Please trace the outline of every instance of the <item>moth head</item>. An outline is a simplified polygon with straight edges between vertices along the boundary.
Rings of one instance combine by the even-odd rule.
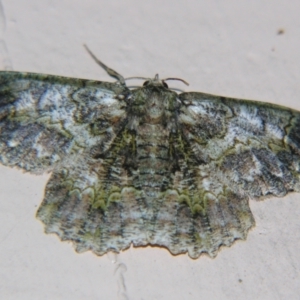
[[[144,87],[149,86],[163,87],[168,89],[169,88],[166,82],[168,80],[177,80],[182,82],[187,85],[189,85],[185,80],[178,78],[173,78],[159,79],[159,75],[157,73],[154,78],[137,77],[133,77],[125,78],[125,80],[138,79],[142,79],[146,80],[143,84]]]
[[[148,85],[155,86],[164,86],[162,87],[168,88],[168,86],[165,82],[165,80],[161,80],[160,81],[159,76],[157,73],[153,79],[147,79],[143,84],[143,86],[150,86]]]

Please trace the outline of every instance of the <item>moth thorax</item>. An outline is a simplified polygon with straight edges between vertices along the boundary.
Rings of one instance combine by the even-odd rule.
[[[164,101],[161,96],[159,98],[159,94],[152,94],[152,97],[149,97],[149,98],[146,105],[146,122],[151,124],[155,124],[160,123],[162,122],[164,117],[165,117],[165,113],[166,109]]]

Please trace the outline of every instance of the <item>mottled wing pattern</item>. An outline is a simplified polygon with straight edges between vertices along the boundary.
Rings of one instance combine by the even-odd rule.
[[[14,166],[36,173],[52,170],[60,165],[65,157],[69,162],[77,155],[85,152],[97,154],[106,150],[115,137],[126,118],[125,105],[120,99],[125,97],[128,92],[127,88],[117,84],[92,81],[37,74],[10,72],[0,72],[0,160],[3,165]]]
[[[187,188],[188,192],[185,201],[195,211],[199,212],[193,216],[196,226],[193,230],[195,234],[195,243],[199,248],[191,248],[189,253],[193,257],[198,257],[200,249],[214,256],[220,245],[229,245],[236,239],[244,239],[248,231],[255,223],[248,204],[248,199],[262,199],[269,196],[281,197],[292,191],[300,192],[299,174],[300,170],[300,113],[294,110],[270,104],[259,102],[233,99],[200,93],[183,93],[179,97],[183,104],[180,109],[179,120],[179,127],[186,145],[189,168],[193,172]]]
[[[190,257],[197,258],[204,252],[214,257],[221,245],[230,246],[236,239],[245,239],[249,230],[255,223],[248,203],[250,198],[259,199],[269,196],[282,196],[291,191],[300,191],[299,174],[300,164],[300,113],[290,109],[260,102],[232,99],[199,93],[184,93],[179,95],[169,89],[158,77],[144,83],[143,87],[130,90],[123,84],[99,82],[25,73],[0,72],[0,160],[2,164],[17,167],[36,173],[47,171],[53,172],[45,191],[45,197],[37,213],[37,217],[44,222],[46,233],[57,233],[62,240],[71,240],[79,252],[90,250],[99,255],[112,251],[118,252],[131,246],[159,245],[168,248],[172,254],[188,253]]]

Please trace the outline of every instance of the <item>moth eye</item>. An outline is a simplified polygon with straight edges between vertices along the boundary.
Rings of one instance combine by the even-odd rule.
[[[143,84],[143,86],[145,86],[149,84],[149,81],[145,81]]]
[[[168,88],[168,86],[163,80],[162,82],[163,86],[166,88]]]

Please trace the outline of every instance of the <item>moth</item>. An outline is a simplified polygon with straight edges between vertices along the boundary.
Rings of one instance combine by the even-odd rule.
[[[142,87],[129,88],[122,76],[102,63],[88,50],[94,59],[117,81],[112,83],[30,73],[0,72],[0,161],[3,165],[22,169],[33,174],[53,173],[46,187],[43,201],[37,212],[37,216],[45,225],[45,233],[56,233],[62,240],[73,241],[77,253],[89,250],[100,256],[110,251],[119,252],[133,245],[138,246],[154,245],[167,248],[174,255],[187,252],[191,258],[198,258],[203,252],[214,258],[220,247],[232,245],[235,240],[246,238],[248,232],[255,224],[249,205],[249,199],[263,199],[270,196],[284,197],[288,192],[300,192],[300,112],[280,106],[260,102],[235,99],[196,92],[185,92],[178,94],[167,86],[166,80],[161,80],[158,75],[145,81]]]

